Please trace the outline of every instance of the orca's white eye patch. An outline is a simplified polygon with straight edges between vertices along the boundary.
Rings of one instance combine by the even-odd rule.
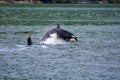
[[[76,38],[74,37],[76,36],[72,35],[73,38]]]
[[[55,38],[53,39],[57,38],[57,34],[56,33],[52,33],[51,35],[50,33],[50,38]]]

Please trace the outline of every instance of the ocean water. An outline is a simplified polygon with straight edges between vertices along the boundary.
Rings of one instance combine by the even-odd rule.
[[[56,25],[52,25],[46,26],[45,25],[41,26],[26,26],[8,25],[6,26],[2,25],[4,26],[0,26],[0,80],[119,80],[120,78],[120,27],[119,25],[111,26],[107,25],[95,26],[90,25],[80,26],[82,25],[76,26],[65,26],[61,25],[61,29],[62,28],[69,31],[73,33],[77,36],[79,42],[62,44],[52,45],[44,45],[40,44],[40,40],[46,31],[47,31],[55,27],[56,27]],[[33,41],[33,45],[31,46],[27,46],[25,35],[14,34],[17,32],[21,32],[19,31],[33,31],[38,33],[36,34],[31,35],[32,41]]]
[[[19,4],[0,4],[0,80],[120,80],[120,4],[83,4],[85,5],[67,4],[68,5],[63,4],[59,5],[59,4],[54,5],[48,4]],[[45,33],[49,30],[56,27],[56,24],[60,24],[60,27],[73,33],[77,36],[79,42],[71,43],[59,44],[49,45],[51,44],[45,45],[41,45],[40,41]],[[25,35],[17,34],[15,33],[24,32],[26,31],[35,32],[36,34],[31,35],[32,40],[33,42],[33,46],[27,46],[27,41]]]

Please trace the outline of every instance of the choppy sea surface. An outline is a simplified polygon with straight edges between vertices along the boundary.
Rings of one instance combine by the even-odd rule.
[[[54,45],[48,45],[42,46],[44,45],[40,44],[40,40],[45,32],[50,29],[51,29],[57,26],[56,25],[46,26],[14,26],[10,25],[12,26],[0,26],[0,80],[119,80],[120,78],[120,27],[119,25],[113,26],[94,26],[90,25],[82,26],[62,26],[61,24],[61,28],[62,28],[69,31],[73,33],[77,36],[78,40],[78,42],[74,43],[70,43]],[[22,31],[33,31],[38,33],[31,36],[32,37],[33,45],[31,46],[27,46],[25,35],[18,35],[14,33],[19,32]]]

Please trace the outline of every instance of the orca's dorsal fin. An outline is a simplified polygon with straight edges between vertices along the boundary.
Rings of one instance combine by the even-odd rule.
[[[27,44],[28,46],[32,45],[32,41],[30,36],[28,36],[27,40]]]
[[[60,29],[60,25],[58,24],[57,23],[57,28]]]

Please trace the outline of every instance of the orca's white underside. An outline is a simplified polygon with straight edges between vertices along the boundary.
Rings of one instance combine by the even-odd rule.
[[[61,39],[57,38],[57,34],[56,33],[52,33],[54,34],[51,34],[49,38],[48,38],[44,41],[43,41],[39,43],[48,44],[65,44],[65,41]]]

